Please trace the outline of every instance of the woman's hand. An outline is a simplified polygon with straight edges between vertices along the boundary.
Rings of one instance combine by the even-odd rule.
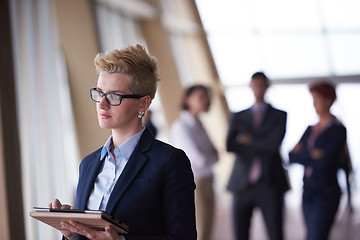
[[[123,239],[122,237],[118,235],[118,234],[110,225],[105,227],[105,231],[101,231],[95,230],[84,225],[73,221],[68,221],[70,222],[61,222],[61,225],[64,230],[59,231],[68,239],[71,240],[75,240],[77,235],[78,234],[82,235],[92,240],[119,240]],[[74,209],[74,207],[67,204],[62,204],[58,199],[54,199],[53,202],[48,205],[49,208],[60,209]]]
[[[291,151],[291,152],[297,154],[295,153],[299,153],[303,151],[303,147],[301,142],[299,142],[299,143],[295,145],[295,146]]]
[[[48,205],[49,208],[60,209],[74,209],[74,207],[67,204],[62,204],[58,199],[54,199],[53,202]],[[67,239],[71,240],[75,239],[77,234],[73,232],[66,230],[62,230],[60,231]]]
[[[250,145],[252,141],[252,136],[249,134],[239,134],[236,136],[236,140],[237,142],[246,146]]]
[[[323,158],[324,152],[322,149],[314,148],[316,149],[312,150],[310,154],[313,159],[316,160],[320,159],[322,156]]]
[[[82,224],[72,221],[68,221],[70,222],[63,222],[61,223],[62,227],[63,228],[70,232],[79,234],[84,236],[92,240],[119,240],[123,239],[122,237],[118,235],[118,233],[109,225],[105,227],[105,231],[99,231],[88,227]]]
[[[53,202],[48,205],[49,208],[60,209],[74,209],[74,207],[67,204],[62,204],[58,199],[54,199]]]

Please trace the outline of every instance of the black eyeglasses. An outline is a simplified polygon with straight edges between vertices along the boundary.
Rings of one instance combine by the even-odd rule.
[[[104,96],[105,96],[106,101],[109,105],[113,106],[117,106],[121,104],[122,100],[122,98],[134,98],[138,99],[142,97],[144,97],[144,95],[135,94],[123,95],[115,93],[104,93],[100,91],[95,88],[91,88],[93,89],[90,89],[90,95],[92,100],[98,103],[99,103]]]

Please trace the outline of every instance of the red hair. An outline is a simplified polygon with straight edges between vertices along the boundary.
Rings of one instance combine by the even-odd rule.
[[[311,85],[309,88],[310,92],[312,93],[314,92],[320,95],[325,98],[332,100],[333,103],[336,99],[336,93],[334,85],[328,82],[323,81]]]

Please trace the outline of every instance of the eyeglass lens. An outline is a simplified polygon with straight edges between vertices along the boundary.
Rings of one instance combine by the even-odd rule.
[[[92,100],[93,100],[96,102],[100,102],[103,97],[105,96],[106,100],[109,105],[119,105],[121,102],[122,97],[120,95],[113,93],[104,93],[95,89],[91,89],[90,91]]]

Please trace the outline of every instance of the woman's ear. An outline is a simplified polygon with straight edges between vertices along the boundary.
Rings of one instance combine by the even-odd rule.
[[[142,112],[146,112],[146,111],[149,107],[151,103],[152,100],[150,96],[148,95],[145,96],[141,98],[140,99],[140,104],[139,111]]]

